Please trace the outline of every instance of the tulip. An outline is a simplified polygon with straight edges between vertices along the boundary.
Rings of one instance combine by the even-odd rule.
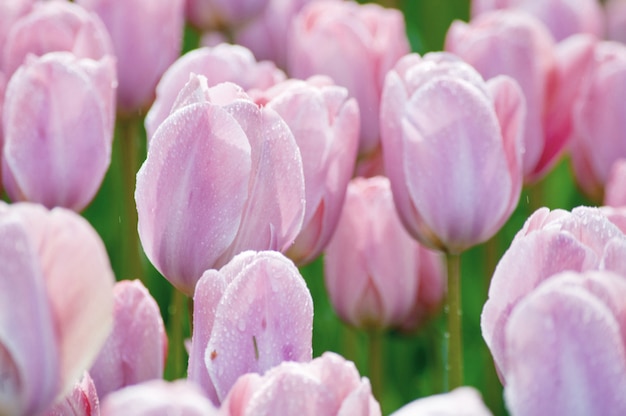
[[[472,19],[476,19],[481,14],[500,9],[512,9],[527,12],[542,21],[557,41],[561,41],[570,36],[580,33],[587,33],[599,37],[603,37],[605,29],[604,17],[602,7],[597,0],[579,0],[575,1],[565,0],[472,0],[471,5],[471,11]]]
[[[3,70],[9,77],[24,61],[28,54],[34,54],[40,56],[52,51],[70,51],[78,57],[98,60],[107,55],[113,55],[113,49],[110,37],[106,28],[98,16],[73,3],[65,1],[47,1],[45,2],[36,2],[31,12],[14,22],[6,36],[6,40],[3,44]]]
[[[506,326],[505,341],[507,368],[505,394],[507,406],[513,415],[623,415],[626,411],[626,345],[626,308],[623,300],[626,295],[626,278],[622,275],[597,271],[582,274],[567,272],[552,277],[526,296],[513,310]]]
[[[336,227],[344,200],[346,188],[354,170],[358,143],[359,113],[358,106],[354,98],[349,98],[347,90],[343,87],[335,86],[328,77],[318,76],[305,81],[291,80],[279,84],[263,92],[256,92],[254,98],[256,102],[276,111],[285,121],[294,135],[302,156],[305,187],[305,198],[306,204],[302,230],[287,253],[290,258],[300,265],[313,261],[326,246]]]
[[[24,203],[10,205],[0,202],[0,317],[0,367],[2,371],[2,383],[0,387],[0,408],[3,414],[39,414],[52,405],[55,400],[69,393],[74,383],[92,363],[110,332],[112,325],[113,298],[112,291],[114,277],[102,241],[88,222],[73,212],[59,208],[49,211],[39,205]]]
[[[262,376],[254,373],[240,377],[222,404],[221,414],[229,416],[239,416],[256,414],[291,415],[310,416],[317,415],[349,415],[372,416],[381,414],[380,406],[372,395],[368,378],[359,378],[358,371],[353,363],[332,352],[327,352],[308,363],[284,363],[270,370]]]
[[[406,55],[387,76],[381,110],[381,132],[385,168],[390,180],[395,204],[401,219],[411,235],[427,246],[450,253],[459,253],[474,245],[485,241],[495,234],[508,218],[516,206],[521,190],[521,137],[524,112],[524,99],[516,83],[508,77],[497,77],[485,83],[475,70],[451,54],[427,54],[423,59],[416,55]]]
[[[205,270],[223,266],[238,253],[247,250],[270,250],[285,251],[290,247],[301,229],[304,212],[304,183],[300,153],[292,133],[279,115],[269,108],[259,108],[237,85],[226,83],[208,89],[206,78],[194,75],[180,94],[171,114],[156,132],[151,142],[147,158],[137,175],[136,198],[139,221],[139,235],[145,252],[152,263],[171,283],[187,295],[192,295],[197,281]]]
[[[481,324],[483,336],[491,352],[501,377],[506,379],[508,370],[505,355],[505,334],[507,323],[517,304],[542,282],[557,273],[568,270],[580,272],[591,270],[607,270],[626,274],[626,237],[598,208],[579,207],[569,212],[561,210],[550,211],[546,208],[539,209],[529,217],[524,226],[518,233],[496,267],[489,290],[489,297],[484,307],[481,318]]]
[[[469,387],[460,387],[448,393],[436,395],[419,399],[412,402],[404,406],[390,415],[391,416],[492,416],[492,414],[483,402],[479,392],[473,388]]]
[[[204,31],[220,29],[226,31],[231,30],[233,26],[237,26],[262,13],[270,0],[186,0],[186,16],[190,23],[200,30]]]
[[[618,41],[626,44],[626,1],[622,0],[607,0],[604,5],[605,11],[607,38],[610,40]]]
[[[48,207],[61,206],[80,211],[89,203],[98,190],[110,163],[113,134],[115,68],[113,60],[107,57],[100,60],[80,59],[67,52],[54,52],[41,57],[30,56],[26,62],[13,76],[7,86],[3,111],[4,145],[2,169],[5,188],[11,199],[38,202]]]
[[[312,354],[313,303],[307,286],[294,264],[280,253],[267,251],[263,252],[248,251],[240,254],[220,270],[207,270],[198,283],[194,296],[194,318],[192,343],[189,360],[189,379],[198,383],[215,404],[220,403],[241,375],[252,372],[261,374],[284,361],[310,361]]]
[[[117,62],[118,82],[117,99],[118,111],[126,114],[147,109],[154,99],[156,86],[163,73],[178,57],[181,52],[184,20],[184,0],[155,1],[151,0],[77,0],[78,4],[95,13],[102,19],[111,36]]]
[[[606,183],[604,197],[604,205],[615,207],[626,207],[626,159],[618,159],[612,166]]]
[[[69,394],[46,410],[45,416],[100,416],[100,403],[97,391],[92,379],[89,374],[85,372],[82,379],[76,383]]]
[[[385,75],[395,64],[397,60],[410,51],[402,14],[397,10],[383,8],[379,5],[371,4],[360,5],[355,2],[316,1],[305,6],[292,23],[288,49],[288,71],[291,77],[304,78],[319,74],[329,75],[336,84],[345,86],[359,104],[361,117],[359,156],[366,159],[375,154],[379,149],[379,109]]]
[[[101,408],[101,416],[157,416],[166,415],[189,416],[208,416],[217,415],[218,411],[202,393],[196,385],[186,380],[179,380],[172,382],[167,382],[163,380],[153,380],[136,385],[127,387],[111,394],[103,400]]]
[[[5,1],[0,3],[0,45],[5,45],[6,39],[9,32],[14,23],[20,18],[30,12],[36,0],[14,0],[12,1]],[[0,53],[0,73],[4,67],[3,62],[3,53]]]
[[[384,177],[356,178],[349,184],[345,204],[335,233],[325,252],[324,265],[325,283],[333,306],[340,318],[354,327],[369,329],[382,329],[402,326],[410,323],[416,327],[437,310],[443,299],[445,288],[445,280],[440,255],[426,249],[413,240],[404,228],[396,213],[388,179]],[[434,296],[426,297],[427,302],[417,305],[423,295],[419,291],[432,292]],[[434,264],[435,269],[423,274],[422,264]],[[413,315],[419,308],[422,312],[419,317]]]
[[[192,73],[206,76],[209,87],[224,82],[232,82],[247,90],[256,88],[264,90],[285,79],[284,73],[275,67],[273,63],[265,61],[257,62],[251,52],[245,48],[237,45],[221,44],[214,47],[206,47],[191,51],[181,57],[165,72],[156,89],[156,99],[145,119],[145,124],[148,140],[150,140],[159,126],[170,113],[178,95],[183,86],[188,82]]]
[[[113,290],[115,300],[113,313],[114,319],[113,330],[89,371],[101,399],[110,393],[130,385],[138,384],[144,381],[162,378],[164,369],[167,346],[167,338],[164,326],[157,303],[139,280],[133,281],[126,280],[117,282]]]

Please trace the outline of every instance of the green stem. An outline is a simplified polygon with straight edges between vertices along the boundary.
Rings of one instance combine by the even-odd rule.
[[[372,330],[368,333],[369,339],[369,352],[368,356],[369,372],[369,376],[371,384],[373,396],[380,402],[382,398],[382,389],[383,373],[382,371],[383,337],[381,332],[376,330]]]
[[[448,344],[447,374],[448,390],[450,391],[463,385],[463,368],[462,347],[461,320],[462,322],[460,283],[460,255],[454,254],[446,254],[447,263],[448,281],[446,301],[446,308],[448,320],[447,338]]]
[[[187,367],[186,356],[184,346],[184,324],[186,317],[187,309],[186,304],[186,296],[177,289],[173,289],[172,297],[168,311],[169,315],[168,323],[170,336],[169,347],[169,357],[171,364],[172,373],[171,375],[172,379],[184,378],[186,376],[185,372]]]

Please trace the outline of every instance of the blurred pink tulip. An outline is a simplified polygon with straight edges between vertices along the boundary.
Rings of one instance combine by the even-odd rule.
[[[471,5],[472,19],[476,19],[480,14],[500,9],[512,9],[526,12],[538,18],[548,28],[555,39],[560,41],[574,34],[585,33],[600,37],[604,37],[605,25],[602,6],[598,0],[476,0],[472,0]]]
[[[209,87],[224,82],[233,82],[246,90],[257,88],[264,90],[285,79],[284,73],[275,67],[273,63],[265,61],[257,62],[251,52],[245,48],[237,45],[221,44],[214,47],[207,47],[191,51],[181,57],[171,65],[160,80],[156,91],[157,97],[146,117],[145,124],[148,140],[150,140],[159,126],[170,113],[180,91],[189,80],[191,73],[206,76]]]
[[[396,213],[388,179],[384,177],[355,178],[349,184],[343,210],[336,231],[325,252],[324,265],[324,276],[331,303],[341,319],[354,327],[369,329],[383,329],[407,325],[418,326],[440,306],[445,292],[445,279],[440,255],[422,247],[406,232]],[[423,270],[422,263],[436,266],[430,270]],[[421,290],[435,296],[423,296]],[[423,304],[415,305],[423,300]]]
[[[604,196],[604,205],[615,207],[626,207],[626,159],[619,159],[613,163],[606,184]]]
[[[10,205],[0,202],[0,316],[0,367],[2,371],[2,383],[0,391],[0,408],[3,414],[29,415],[42,413],[57,399],[64,397],[96,357],[111,329],[112,321],[114,276],[102,241],[88,222],[73,212],[59,208],[49,211],[39,205],[24,203]]]
[[[240,254],[220,270],[207,270],[198,283],[194,297],[194,319],[192,343],[189,360],[189,379],[198,383],[213,402],[217,404],[223,401],[237,379],[244,374],[252,372],[261,374],[284,361],[310,361],[312,356],[313,302],[307,286],[295,265],[280,253],[267,251],[263,252],[248,251]]]
[[[412,402],[404,406],[389,416],[492,416],[492,414],[483,402],[480,393],[472,387],[461,387],[445,394],[440,394],[419,399]]]
[[[626,111],[622,104],[626,94],[626,45],[615,42],[602,41],[597,43],[590,64],[590,70],[584,84],[579,87],[580,91],[573,109],[574,131],[571,146],[571,160],[577,183],[583,192],[595,201],[600,202],[603,198],[604,187],[609,177],[611,167],[616,160],[626,157],[626,140],[622,134],[626,126]]]
[[[485,241],[495,234],[509,217],[517,204],[522,186],[521,158],[524,109],[524,98],[517,84],[506,76],[496,77],[486,83],[474,69],[451,54],[435,53],[421,58],[417,55],[406,55],[387,76],[381,107],[381,133],[385,169],[390,180],[396,208],[408,232],[428,247],[452,253],[459,253],[474,245]]]
[[[81,58],[88,58],[98,60],[107,55],[113,55],[113,48],[110,36],[101,20],[93,13],[88,12],[78,5],[67,1],[37,1],[34,5],[31,12],[14,22],[6,36],[6,40],[3,44],[3,70],[9,77],[24,61],[28,54],[40,56],[52,51],[69,51]]]
[[[503,10],[480,15],[469,24],[459,21],[453,22],[446,36],[445,49],[457,55],[475,68],[487,80],[498,75],[509,75],[517,81],[525,97],[527,110],[524,125],[524,140],[523,169],[526,182],[533,182],[541,178],[554,164],[562,152],[570,135],[568,131],[546,127],[552,123],[551,119],[569,111],[572,101],[560,100],[556,109],[550,105],[560,98],[557,94],[564,94],[578,87],[576,80],[570,76],[570,72],[577,71],[577,67],[558,68],[556,58],[557,52],[553,38],[542,23],[528,14],[513,10]]]
[[[381,96],[385,75],[395,64],[397,60],[410,51],[403,16],[399,10],[387,9],[375,4],[361,4],[345,1],[316,1],[306,5],[293,21],[288,49],[288,71],[290,76],[297,78],[304,78],[318,74],[329,75],[337,85],[345,86],[349,92],[359,103],[361,118],[359,156],[366,159],[377,151],[380,145],[379,134],[379,112]]]
[[[139,280],[132,281],[125,280],[117,283],[113,290],[115,299],[113,331],[104,345],[89,372],[96,386],[100,399],[112,392],[127,386],[137,384],[148,380],[162,378],[164,369],[167,349],[167,336],[157,303]]]
[[[4,145],[2,166],[4,187],[11,199],[38,202],[48,207],[61,206],[79,211],[86,207],[98,190],[110,163],[113,134],[115,90],[115,74],[114,61],[108,56],[99,61],[78,58],[68,52],[53,52],[41,57],[30,56],[13,76],[7,86],[3,111]]]
[[[110,33],[117,62],[118,81],[117,100],[118,112],[126,114],[147,110],[154,99],[156,86],[163,73],[180,55],[183,33],[185,0],[76,0],[78,4],[95,13],[101,18]]]
[[[567,272],[552,277],[524,298],[512,312],[506,327],[505,342],[507,367],[505,397],[508,408],[513,415],[581,415],[598,415],[617,416],[626,414],[626,324],[624,318],[626,314],[626,278],[622,275],[598,271],[581,274]]]
[[[186,0],[186,16],[190,23],[202,31],[215,30],[222,30],[229,31],[262,13],[270,0]]]
[[[281,117],[274,110],[259,107],[235,84],[223,83],[209,89],[206,78],[194,75],[181,92],[171,114],[156,132],[151,142],[147,158],[137,175],[136,198],[139,222],[139,234],[145,252],[152,263],[172,284],[188,295],[192,295],[197,281],[205,270],[222,266],[244,250],[288,250],[300,231],[305,209],[305,190],[301,155],[293,135]]]
[[[380,405],[372,395],[369,379],[359,377],[358,371],[353,363],[332,352],[327,352],[308,363],[283,363],[266,372],[263,376],[256,374],[247,374],[239,378],[222,404],[221,414],[225,416],[266,415],[295,415],[304,416],[331,415],[346,416],[350,415],[367,416],[381,415]]]
[[[507,323],[519,302],[545,280],[557,273],[569,270],[579,272],[602,269],[626,274],[626,237],[598,208],[579,207],[569,212],[561,210],[550,211],[546,208],[539,209],[529,217],[524,226],[518,233],[496,267],[489,290],[489,297],[484,307],[481,318],[481,324],[483,336],[491,352],[498,370],[505,380],[508,371],[506,359],[505,334]]]
[[[626,0],[607,0],[604,5],[608,39],[621,42],[626,43]]]
[[[251,90],[251,94],[257,103],[276,111],[285,121],[294,135],[302,156],[305,186],[306,204],[302,230],[286,254],[299,265],[311,262],[321,253],[335,230],[343,204],[347,184],[353,174],[359,136],[359,114],[358,105],[354,99],[348,97],[346,88],[336,86],[328,77],[318,76],[305,81],[295,80],[288,80],[262,92]]]
[[[45,416],[100,416],[100,403],[97,391],[92,379],[86,371],[81,380],[75,384],[69,394],[56,403],[50,408],[46,409]]]
[[[36,0],[13,0],[11,1],[6,1],[0,2],[0,45],[5,45],[7,36],[14,23],[23,16],[29,13],[36,2]],[[3,61],[3,55],[0,51],[0,71],[1,73],[4,67]]]
[[[163,380],[153,380],[136,385],[127,387],[112,393],[102,401],[101,416],[161,416],[165,415],[188,416],[210,416],[219,415],[218,411],[194,383],[184,380],[179,380],[172,382],[167,382]]]

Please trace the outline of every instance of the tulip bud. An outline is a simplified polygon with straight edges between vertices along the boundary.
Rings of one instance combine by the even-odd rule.
[[[85,372],[82,379],[76,383],[70,393],[63,398],[45,412],[45,416],[100,416],[100,403],[97,391],[89,372]]]

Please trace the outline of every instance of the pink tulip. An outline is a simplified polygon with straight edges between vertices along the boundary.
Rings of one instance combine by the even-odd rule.
[[[361,5],[355,2],[333,1],[316,1],[305,6],[292,23],[288,49],[288,70],[291,77],[304,78],[318,74],[328,75],[339,85],[345,86],[359,104],[361,116],[359,155],[366,158],[375,153],[380,146],[378,117],[382,90],[386,73],[393,67],[398,59],[409,52],[410,48],[406,34],[403,16],[400,11],[393,9],[386,9],[374,4]]]
[[[626,413],[626,323],[626,307],[623,300],[626,296],[626,277],[607,272],[589,272],[582,274],[567,272],[552,277],[524,298],[513,310],[506,326],[505,342],[507,367],[505,395],[507,406],[513,415],[622,415]]]
[[[54,52],[41,57],[30,56],[25,63],[13,76],[7,86],[3,111],[4,145],[2,169],[5,188],[11,199],[38,202],[48,207],[61,206],[80,211],[88,204],[97,192],[109,166],[113,135],[115,88],[115,72],[113,60],[108,56],[99,61],[78,58],[67,52]]]
[[[113,55],[113,49],[111,40],[106,28],[100,19],[94,14],[73,3],[65,1],[46,1],[35,3],[31,12],[25,15],[14,23],[6,36],[6,40],[3,44],[3,70],[9,77],[22,64],[28,54],[34,54],[40,56],[52,51],[68,51],[73,53],[78,57],[98,60],[107,55]]]
[[[460,387],[448,393],[436,395],[419,399],[408,404],[391,414],[391,416],[492,416],[492,414],[483,402],[479,392],[473,388],[469,387]]]
[[[191,24],[203,31],[220,29],[223,30],[232,30],[233,26],[237,26],[261,14],[269,2],[269,0],[186,0],[186,15]]]
[[[14,23],[20,18],[30,12],[36,0],[14,0],[10,1],[6,1],[0,2],[0,45],[5,45],[7,36]],[[0,52],[0,71],[1,73],[4,67],[3,62],[3,53]]]
[[[552,101],[558,99],[563,88],[570,87],[568,91],[577,86],[569,74],[558,72],[555,43],[551,35],[540,21],[525,13],[512,10],[504,10],[480,15],[469,24],[456,20],[451,26],[446,37],[445,49],[457,55],[474,67],[486,80],[498,75],[508,75],[516,80],[524,93],[527,110],[524,125],[524,143],[523,168],[526,182],[532,182],[541,178],[554,164],[564,148],[570,132],[550,129],[549,136],[545,126],[551,122],[548,114],[554,117],[562,112],[568,113],[572,100],[558,103],[562,106],[555,108],[551,107]],[[557,82],[567,82],[567,86],[562,86]],[[571,71],[577,71],[575,66]]]
[[[508,77],[497,77],[486,83],[474,69],[449,53],[427,54],[423,59],[416,55],[406,55],[387,76],[381,107],[381,132],[385,168],[390,180],[396,208],[409,233],[429,247],[453,253],[458,253],[493,236],[508,218],[516,206],[522,187],[521,160],[522,145],[521,141],[524,112],[524,100],[518,85]]]
[[[113,331],[104,345],[89,372],[97,388],[98,393],[101,399],[110,393],[126,386],[137,384],[147,380],[163,378],[163,374],[167,349],[167,337],[158,305],[141,282],[137,280],[133,281],[124,280],[116,283],[113,291],[115,298]]]
[[[85,372],[82,379],[76,383],[68,395],[46,410],[45,416],[100,416],[100,403],[97,391],[92,379],[89,373]]]
[[[580,91],[573,110],[574,130],[571,146],[572,164],[577,183],[584,193],[596,201],[601,201],[604,187],[609,177],[611,167],[616,160],[626,157],[626,141],[621,133],[626,127],[625,118],[622,114],[622,102],[626,94],[626,46],[620,43],[604,41],[597,43],[590,64],[590,70],[584,84],[579,87]]]
[[[312,345],[313,304],[307,286],[294,264],[280,253],[272,252],[254,252],[248,251],[240,254],[220,270],[207,270],[198,283],[194,297],[194,329],[189,361],[189,379],[198,383],[215,404],[222,401],[240,376],[252,372],[261,374],[284,361],[311,361]]]
[[[560,41],[572,35],[580,33],[587,33],[599,37],[603,37],[605,29],[603,11],[599,1],[595,0],[548,0],[472,0],[471,5],[472,19],[476,19],[480,14],[500,9],[513,9],[529,13],[544,23],[556,40]]]
[[[146,110],[154,99],[156,86],[163,73],[180,55],[183,33],[185,0],[168,0],[164,1],[142,0],[77,0],[78,4],[95,13],[101,18],[110,33],[117,62],[118,79],[119,83],[117,99],[118,111],[126,114]]]
[[[606,184],[604,196],[604,205],[616,207],[626,207],[626,159],[619,159],[612,165]]]
[[[618,41],[626,44],[626,0],[607,0],[605,3],[605,14],[607,30],[607,38],[610,40]]]
[[[69,393],[73,385],[94,360],[111,329],[113,304],[112,290],[114,278],[103,243],[93,228],[82,218],[73,212],[59,208],[49,211],[39,205],[24,203],[10,205],[0,202],[0,318],[0,367],[2,371],[2,393],[0,397],[0,407],[4,414],[39,414],[52,405],[55,400]]]
[[[217,415],[218,411],[202,393],[195,384],[184,380],[169,382],[162,380],[153,380],[116,391],[105,398],[102,403],[101,410],[101,416],[159,416],[166,415],[189,416],[210,416]]]
[[[429,272],[422,274],[422,263],[431,264],[442,261],[439,255],[422,247],[406,232],[395,211],[389,180],[384,177],[356,178],[349,184],[345,204],[335,233],[325,252],[324,271],[325,281],[332,305],[342,320],[357,328],[378,329],[403,326],[410,322],[413,326],[418,326],[439,307],[444,296],[445,286],[442,264]],[[420,300],[420,290],[436,292],[433,298],[426,297],[427,303],[416,305]],[[421,309],[420,317],[411,315]]]
[[[279,84],[263,92],[252,92],[257,103],[275,111],[284,119],[294,135],[302,156],[305,187],[305,196],[306,204],[302,230],[288,252],[288,256],[298,264],[305,264],[311,262],[321,253],[335,230],[343,204],[346,187],[353,173],[358,144],[359,114],[358,106],[355,100],[349,97],[345,88],[334,85],[328,77],[317,76],[306,81],[290,80]]]
[[[353,363],[332,352],[327,352],[308,363],[284,363],[268,371],[265,375],[247,374],[239,378],[222,404],[221,414],[225,416],[264,415],[297,415],[302,416],[331,415],[346,416],[350,415],[373,416],[381,414],[380,406],[372,395],[369,380],[361,377]]]
[[[138,211],[139,235],[145,252],[152,263],[172,284],[188,295],[192,295],[197,281],[205,270],[222,266],[239,253],[246,250],[288,250],[300,231],[305,209],[305,195],[301,156],[293,135],[281,117],[270,108],[259,108],[237,85],[226,83],[208,89],[206,78],[194,75],[179,96],[172,113],[156,132],[151,142],[146,160],[138,173],[135,197]]]
[[[188,81],[192,73],[206,76],[209,87],[224,82],[232,82],[247,90],[254,88],[266,89],[285,79],[285,75],[270,62],[257,62],[251,52],[245,48],[237,45],[221,44],[214,47],[207,47],[191,51],[181,57],[165,72],[156,89],[156,99],[146,117],[145,122],[148,140],[150,140],[159,126],[170,113],[180,91]]]
[[[546,208],[539,209],[529,217],[524,226],[515,237],[509,248],[498,263],[489,288],[489,297],[482,312],[481,325],[484,339],[490,349],[496,365],[500,373],[505,379],[508,371],[506,359],[505,334],[507,323],[519,302],[545,280],[557,273],[568,270],[580,272],[591,270],[604,269],[626,274],[626,236],[597,208],[578,207],[570,212],[559,210],[550,211]]]

